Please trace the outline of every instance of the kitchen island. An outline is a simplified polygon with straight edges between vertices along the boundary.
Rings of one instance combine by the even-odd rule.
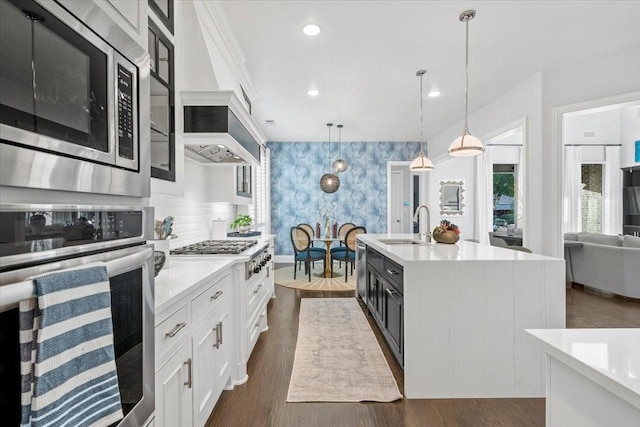
[[[397,346],[396,356],[404,367],[406,398],[462,398],[543,397],[545,393],[545,366],[543,353],[526,341],[524,328],[565,328],[565,260],[465,241],[453,245],[418,242],[414,234],[362,234],[357,237],[367,248],[367,305],[393,350]],[[394,323],[400,323],[400,329],[394,328]]]
[[[531,343],[544,351],[547,356],[546,426],[553,427],[573,425],[584,427],[609,426],[624,427],[638,426],[640,419],[640,329],[625,328],[611,329],[563,329],[527,330],[528,337]]]

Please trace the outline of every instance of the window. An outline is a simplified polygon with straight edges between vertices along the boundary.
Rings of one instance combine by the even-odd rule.
[[[254,179],[254,183],[253,204],[249,206],[249,212],[258,227],[267,226],[267,170],[268,154],[265,148],[261,147],[261,151],[260,155],[261,161],[260,166],[255,168]]]
[[[602,196],[603,186],[603,164],[581,164],[581,181],[582,185],[581,196],[581,219],[583,232],[602,233],[602,210],[603,200]]]
[[[517,228],[517,206],[515,202],[517,198],[516,177],[516,164],[493,164],[493,227],[494,231],[501,227],[508,228]]]

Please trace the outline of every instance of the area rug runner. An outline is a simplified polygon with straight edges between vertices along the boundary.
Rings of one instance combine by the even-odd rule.
[[[391,402],[402,398],[395,380],[372,330],[357,302],[354,298],[302,298],[300,308],[298,339],[288,393],[287,402],[357,402],[366,401]]]
[[[349,274],[347,282],[344,279],[344,265],[338,269],[338,262],[333,263],[336,269],[333,273],[333,278],[323,278],[323,271],[324,267],[322,262],[318,262],[313,270],[312,268],[310,283],[308,276],[304,274],[304,265],[296,273],[296,280],[293,279],[294,271],[294,266],[281,267],[274,270],[274,280],[276,284],[291,288],[321,291],[354,291],[356,284],[355,282],[356,272],[354,268],[354,275]]]

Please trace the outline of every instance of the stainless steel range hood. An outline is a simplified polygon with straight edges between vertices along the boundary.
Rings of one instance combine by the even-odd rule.
[[[221,91],[217,92],[181,92],[184,110],[184,137],[185,155],[202,163],[245,163],[256,164],[260,163],[260,147],[264,146],[266,139],[253,119],[233,91]]]

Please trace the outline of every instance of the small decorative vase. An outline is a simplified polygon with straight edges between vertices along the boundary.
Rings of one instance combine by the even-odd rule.
[[[451,230],[446,230],[446,231],[438,233],[433,233],[432,237],[436,242],[450,244],[455,244],[459,239],[459,235],[453,231]]]
[[[44,228],[46,224],[46,218],[42,215],[33,215],[30,219],[30,227],[34,235],[41,235]]]
[[[247,226],[240,226],[238,227],[238,231],[241,233],[245,233],[250,231],[250,225],[245,225]]]

